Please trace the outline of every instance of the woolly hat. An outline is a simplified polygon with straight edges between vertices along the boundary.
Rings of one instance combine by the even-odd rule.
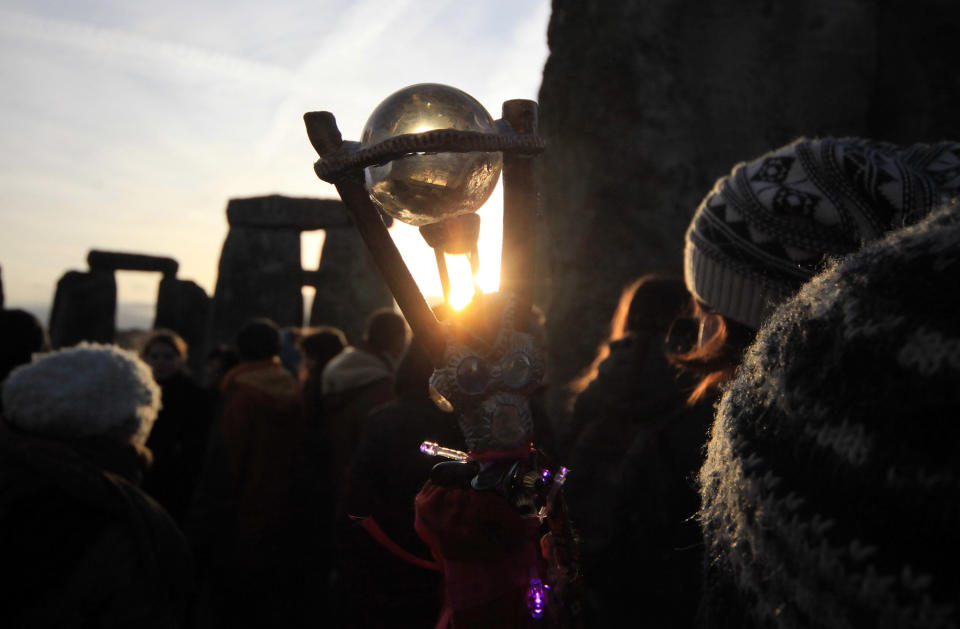
[[[684,263],[687,288],[697,299],[734,321],[756,330],[771,311],[819,271],[825,258],[846,255],[893,229],[914,223],[955,194],[960,186],[960,143],[919,144],[906,148],[864,140],[826,138],[813,140],[801,139],[748,163],[737,165],[730,175],[721,178],[700,205],[687,231]]]
[[[960,623],[960,534],[960,327],[960,212],[951,208],[873,244],[814,279],[766,322],[718,407],[706,461],[700,473],[702,504],[700,513],[710,566],[703,611],[707,623],[731,616],[730,609],[738,607],[748,615],[730,626],[795,627],[957,627]]]
[[[33,363],[16,368],[3,384],[2,393],[5,417],[10,424],[28,433],[63,439],[103,435],[144,445],[160,408],[160,390],[152,377],[150,368],[134,354],[114,346],[82,343],[75,347],[37,356]]]

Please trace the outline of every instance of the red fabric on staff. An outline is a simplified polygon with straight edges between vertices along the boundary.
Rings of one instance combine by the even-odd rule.
[[[538,520],[521,518],[513,506],[502,497],[492,492],[480,492],[464,486],[441,486],[428,482],[417,496],[415,529],[442,563],[448,604],[452,610],[453,626],[459,629],[497,626],[507,628],[527,627],[532,621],[526,606],[526,591],[531,577],[545,573],[545,566],[539,551]]]
[[[368,517],[364,518],[360,518],[360,525],[379,543],[386,549],[401,559],[416,566],[430,570],[439,571],[441,567],[436,563],[414,555],[405,549],[401,547],[385,533],[373,517]]]

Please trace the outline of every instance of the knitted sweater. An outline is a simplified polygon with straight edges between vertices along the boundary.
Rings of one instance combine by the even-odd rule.
[[[960,489],[957,452],[960,447],[960,338],[956,315],[960,300],[960,212],[949,208],[862,250],[816,277],[767,321],[719,406],[705,463],[700,474],[702,505],[700,515],[709,556],[703,615],[704,626],[813,627],[956,627],[960,621],[960,575],[951,559],[960,556]]]

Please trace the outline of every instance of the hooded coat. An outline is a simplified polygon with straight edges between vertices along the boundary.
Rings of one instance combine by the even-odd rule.
[[[305,603],[299,554],[310,533],[307,529],[304,451],[304,418],[295,380],[276,358],[242,363],[226,374],[222,387],[226,395],[222,414],[209,435],[206,457],[188,523],[188,533],[207,571],[207,599],[224,626],[292,626]]]
[[[368,414],[374,409],[394,399],[394,368],[386,358],[362,348],[348,347],[328,363],[322,373],[322,385],[330,445],[331,475],[338,495],[342,496],[352,459],[360,442]]]

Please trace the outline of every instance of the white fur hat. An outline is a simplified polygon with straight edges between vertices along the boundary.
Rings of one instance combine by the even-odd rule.
[[[153,378],[150,368],[134,354],[114,346],[82,343],[75,347],[36,356],[32,363],[15,369],[3,384],[2,395],[5,418],[10,424],[29,433],[65,439],[98,435],[104,435],[141,444],[145,443],[160,408],[160,390]]]

